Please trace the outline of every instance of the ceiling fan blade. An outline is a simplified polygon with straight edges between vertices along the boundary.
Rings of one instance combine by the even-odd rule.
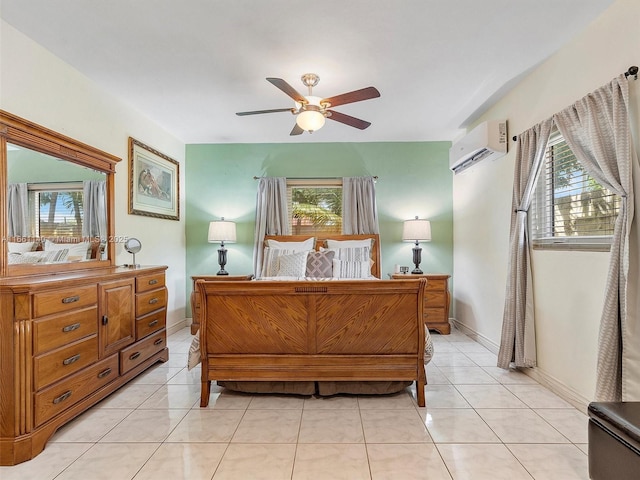
[[[236,115],[241,116],[270,113],[283,112],[289,111],[287,112],[292,112],[295,110],[291,108],[282,108],[280,109],[275,109],[265,110],[255,111],[241,112],[237,112]]]
[[[331,110],[327,111],[331,113],[327,118],[350,126],[363,130],[369,127],[371,123],[346,114]]]
[[[305,131],[296,123],[293,128],[290,134],[291,136],[303,134],[302,133]]]
[[[285,93],[297,102],[306,103],[307,101],[304,96],[303,96],[284,80],[279,78],[274,78],[270,77],[265,79]]]
[[[327,98],[323,99],[320,103],[329,103],[331,107],[347,104],[370,99],[380,97],[380,92],[374,87],[367,87],[362,89]]]

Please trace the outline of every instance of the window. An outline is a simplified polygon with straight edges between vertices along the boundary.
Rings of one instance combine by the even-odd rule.
[[[342,230],[342,181],[338,179],[287,179],[287,186],[288,208],[291,229],[291,233],[295,235],[313,235],[333,233],[341,234]]]
[[[83,199],[83,189],[82,182],[60,184],[28,184],[28,191],[29,209],[34,214],[30,215],[32,236],[40,237],[82,237]]]
[[[599,250],[609,250],[615,223],[619,208],[619,197],[603,187],[584,170],[560,133],[555,129],[551,135],[532,204],[531,230],[533,248],[553,248]]]

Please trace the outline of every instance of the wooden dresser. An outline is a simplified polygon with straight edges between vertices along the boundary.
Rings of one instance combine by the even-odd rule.
[[[389,276],[393,279],[403,279],[415,277],[422,277],[427,278],[427,283],[425,296],[426,298],[424,309],[425,321],[430,330],[434,330],[442,334],[450,334],[449,312],[450,296],[448,285],[448,280],[451,275],[441,274],[393,274]]]
[[[165,286],[165,266],[135,268],[111,267],[58,274],[0,279],[0,465],[12,465],[31,459],[43,450],[47,441],[57,429],[117,389],[156,362],[168,360],[166,333],[167,290]]]

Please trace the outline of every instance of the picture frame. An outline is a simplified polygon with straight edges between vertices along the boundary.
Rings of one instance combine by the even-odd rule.
[[[180,220],[179,200],[179,162],[133,138],[129,136],[129,214],[139,215],[172,220]]]

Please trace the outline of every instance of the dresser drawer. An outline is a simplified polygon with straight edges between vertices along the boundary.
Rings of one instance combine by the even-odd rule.
[[[118,378],[118,355],[113,355],[87,368],[86,368],[54,385],[37,393],[35,397],[35,419],[36,425],[40,425],[59,413],[87,396],[101,387]]]
[[[425,293],[425,305],[428,307],[443,307],[445,303],[446,297],[446,291],[428,291],[428,289]]]
[[[120,373],[123,374],[139,365],[152,356],[166,347],[166,330],[161,330],[130,346],[124,349],[120,353]]]
[[[429,276],[427,283],[426,292],[435,291],[443,291],[447,290],[448,286],[448,282],[447,278],[438,279],[430,278]]]
[[[138,317],[159,309],[166,307],[167,301],[167,289],[164,288],[159,289],[139,294],[136,294],[136,317]]]
[[[136,277],[136,292],[140,293],[160,288],[165,286],[165,276],[163,272],[154,274]]]
[[[34,359],[34,380],[36,390],[42,388],[95,362],[98,358],[98,338],[96,334],[90,337],[73,343],[67,346],[36,357]]]
[[[63,346],[79,339],[93,334],[97,334],[97,306],[93,306],[68,313],[57,314],[57,315],[34,321],[34,353],[39,354]]]
[[[136,319],[136,341],[141,339],[151,334],[166,327],[166,309],[163,308],[162,310],[154,312]]]
[[[78,309],[96,304],[97,302],[97,285],[92,285],[35,293],[33,298],[34,306],[34,316],[39,317],[62,312]]]

